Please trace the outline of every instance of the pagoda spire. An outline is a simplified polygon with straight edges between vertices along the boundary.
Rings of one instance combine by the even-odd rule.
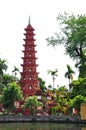
[[[29,15],[28,25],[32,24],[31,23],[30,17]]]

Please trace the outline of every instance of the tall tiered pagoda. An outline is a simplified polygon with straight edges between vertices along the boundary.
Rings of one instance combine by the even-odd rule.
[[[35,54],[36,54],[37,51],[35,51],[36,44],[35,46],[34,41],[35,41],[34,37],[35,33],[34,35],[34,29],[31,25],[30,23],[30,19],[29,17],[29,22],[27,27],[25,28],[25,32],[27,32],[23,35],[25,35],[25,40],[24,38],[25,44],[23,45],[24,47],[24,52],[23,50],[24,56],[23,58],[22,56],[23,62],[22,66],[21,64],[22,68],[21,77],[20,83],[23,93],[24,98],[28,98],[26,97],[30,96],[34,95],[37,89],[38,85],[38,79],[37,81],[38,74],[36,69],[37,69],[36,59],[37,59]]]

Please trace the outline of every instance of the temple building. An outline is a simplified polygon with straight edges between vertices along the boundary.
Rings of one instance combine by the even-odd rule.
[[[38,85],[38,81],[37,79],[38,75],[37,68],[38,64],[37,66],[36,61],[37,57],[36,59],[36,53],[37,51],[35,49],[36,46],[34,42],[35,42],[34,35],[35,35],[34,32],[35,31],[33,27],[32,27],[30,22],[30,18],[29,16],[29,21],[28,25],[25,29],[25,34],[24,32],[25,37],[24,41],[25,43],[23,44],[24,48],[23,52],[24,56],[22,57],[23,61],[23,64],[21,64],[22,68],[21,77],[20,83],[24,98],[24,99],[28,97],[29,96],[33,96],[35,93],[37,89]]]
[[[45,93],[44,95],[44,93],[40,87],[40,82],[42,82],[38,79],[38,75],[39,73],[37,71],[37,67],[38,65],[36,63],[36,58],[37,60],[36,53],[37,51],[35,49],[36,45],[35,44],[35,40],[34,35],[35,37],[34,31],[35,31],[30,22],[30,18],[29,17],[29,22],[26,28],[25,27],[25,31],[24,36],[25,34],[24,43],[23,45],[24,47],[22,61],[23,59],[23,63],[21,64],[22,68],[21,77],[20,83],[21,89],[23,93],[24,100],[15,101],[15,106],[16,108],[15,113],[21,112],[22,113],[26,115],[30,115],[30,110],[28,107],[23,113],[22,106],[25,102],[25,99],[30,96],[36,96],[38,101],[42,103],[43,104],[42,106],[38,106],[36,110],[35,109],[35,114],[40,114],[42,115],[47,114],[51,114],[50,111],[51,108],[56,106],[58,104],[53,100],[54,98],[54,96],[51,91],[46,90]]]

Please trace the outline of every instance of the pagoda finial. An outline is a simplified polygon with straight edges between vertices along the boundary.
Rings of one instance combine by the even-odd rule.
[[[30,15],[29,18],[28,24],[29,26],[31,21],[30,20]]]

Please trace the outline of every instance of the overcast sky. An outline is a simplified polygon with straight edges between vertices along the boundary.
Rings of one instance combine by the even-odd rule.
[[[52,84],[52,80],[50,75],[46,73],[49,69],[53,70],[58,69],[58,76],[56,79],[56,85],[66,85],[68,84],[68,80],[64,78],[64,74],[66,70],[66,64],[70,64],[76,72],[76,69],[74,67],[74,63],[69,57],[64,55],[64,48],[60,46],[55,49],[48,47],[47,46],[46,38],[51,36],[56,32],[59,30],[58,21],[57,23],[56,17],[57,17],[59,13],[63,13],[65,11],[69,13],[80,14],[85,14],[86,12],[86,0],[0,0],[0,57],[6,59],[8,62],[8,67],[9,67],[8,71],[10,74],[13,69],[14,65],[19,68],[20,71],[22,71],[21,65],[23,61],[22,61],[21,57],[23,56],[22,50],[24,49],[22,45],[24,44],[24,29],[28,24],[29,15],[31,18],[31,24],[35,30],[35,36],[36,42],[34,43],[38,46],[36,48],[37,52],[36,56],[38,57],[37,64],[39,64],[37,70],[39,73],[39,77],[46,81],[46,85]],[[75,77],[77,80],[77,73],[76,73]]]

